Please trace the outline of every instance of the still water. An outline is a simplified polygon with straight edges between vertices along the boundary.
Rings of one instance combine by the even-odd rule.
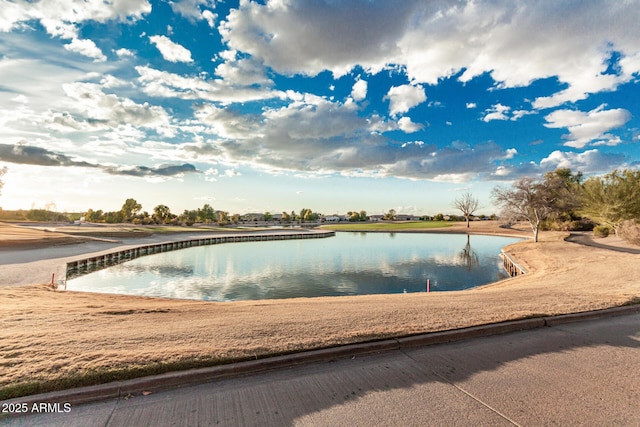
[[[69,290],[175,298],[220,301],[254,300],[305,297],[424,292],[429,278],[431,291],[448,291],[465,289],[489,283],[507,277],[499,255],[501,248],[521,239],[490,236],[442,234],[380,233],[336,233],[335,237],[319,239],[232,243],[197,247],[147,256],[67,281]]]

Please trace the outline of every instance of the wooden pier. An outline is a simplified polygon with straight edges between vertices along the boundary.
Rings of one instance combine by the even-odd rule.
[[[325,238],[335,236],[335,232],[331,231],[325,232],[316,232],[271,234],[229,235],[192,239],[181,241],[152,244],[125,249],[68,262],[66,266],[66,278],[70,279],[115,265],[143,256],[189,248],[193,247],[213,245],[228,243],[285,240]]]
[[[526,273],[526,269],[522,266],[513,260],[514,259],[503,251],[500,255],[503,260],[503,264],[505,269],[510,277],[515,277]]]

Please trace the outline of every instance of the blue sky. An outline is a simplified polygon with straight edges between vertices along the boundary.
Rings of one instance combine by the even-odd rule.
[[[178,213],[208,204],[231,213],[297,211],[304,207],[327,214],[359,210],[378,215],[391,209],[408,214],[453,213],[452,202],[461,192],[470,192],[480,199],[483,213],[494,213],[489,193],[493,187],[563,167],[589,175],[640,166],[640,1],[581,1],[453,0],[431,1],[317,0],[230,1],[66,0],[30,2],[0,0],[0,167],[7,166],[0,204],[5,209],[56,207],[59,211],[118,210],[126,198],[134,197],[149,211],[162,202]]]

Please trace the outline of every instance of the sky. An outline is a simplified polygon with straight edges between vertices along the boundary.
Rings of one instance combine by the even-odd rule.
[[[370,214],[382,214],[391,209],[407,214],[455,213],[452,200],[468,191],[480,200],[480,213],[496,213],[489,194],[496,185],[507,186],[523,176],[538,177],[561,166],[589,176],[640,165],[640,0],[532,0],[271,0],[267,1],[193,0],[0,0],[0,167],[7,166],[0,201],[2,209],[48,208],[60,211],[119,210],[126,198],[134,198],[148,211],[163,203],[176,213],[206,204],[233,213],[298,211],[303,208],[326,214],[365,210]]]

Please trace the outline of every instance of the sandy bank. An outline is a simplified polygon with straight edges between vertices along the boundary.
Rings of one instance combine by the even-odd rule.
[[[41,285],[0,287],[0,317],[3,327],[0,331],[0,396],[17,385],[38,382],[50,385],[63,378],[89,376],[94,381],[107,381],[128,372],[145,373],[149,365],[159,370],[203,364],[211,364],[361,341],[463,327],[539,315],[550,315],[606,308],[640,301],[640,255],[616,252],[565,242],[563,233],[542,233],[542,243],[520,242],[506,249],[530,271],[526,275],[474,290],[442,293],[387,295],[215,303],[55,291]],[[479,225],[473,232],[491,233]]]

